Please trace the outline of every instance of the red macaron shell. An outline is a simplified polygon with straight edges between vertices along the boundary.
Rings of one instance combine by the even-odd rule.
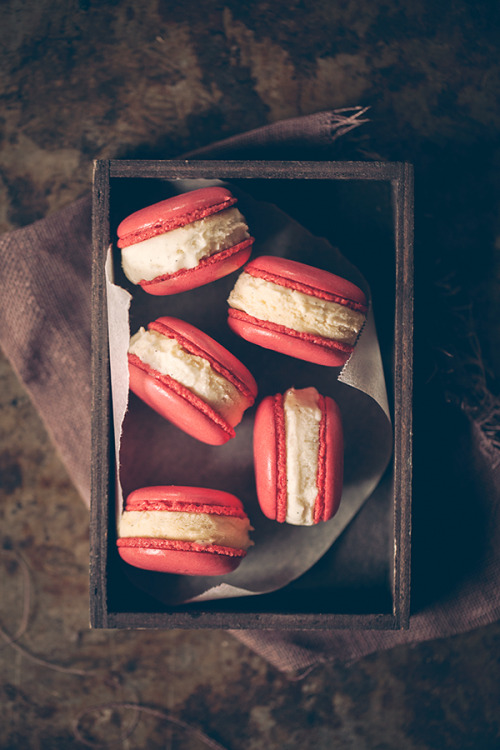
[[[135,547],[119,546],[118,551],[121,558],[130,565],[147,570],[172,574],[202,576],[223,575],[234,571],[239,565],[243,556],[231,556],[213,551],[209,552],[200,550],[162,549],[149,548],[144,546]]]
[[[117,539],[118,551],[122,559],[133,566],[153,571],[189,575],[223,575],[236,569],[246,554],[246,550],[217,545],[153,538],[129,537]],[[229,493],[212,489],[189,487],[157,486],[142,488],[131,493],[126,502],[126,511],[169,510],[205,513],[246,518],[242,503],[237,497]]]
[[[330,272],[292,260],[275,256],[260,256],[249,263],[246,267],[245,272],[283,286],[295,289],[304,293],[348,305],[366,312],[366,297],[363,291],[353,283]]]
[[[256,485],[259,504],[265,516],[282,523],[286,518],[287,489],[286,484],[286,452],[283,401],[281,394],[264,398],[256,411],[254,428],[254,458]],[[339,407],[332,398],[320,396],[323,417],[320,429],[320,444],[318,462],[318,494],[313,516],[315,523],[330,520],[336,513],[340,504],[343,484],[343,431]]]
[[[215,514],[238,515],[245,517],[244,505],[239,498],[231,493],[211,488],[173,485],[156,485],[154,486],[142,487],[133,491],[128,495],[125,506],[126,511],[154,509],[158,505],[166,506],[177,510],[183,507],[191,510],[191,506],[212,506],[211,512]]]
[[[280,427],[277,423],[275,416],[275,406],[276,396],[267,396],[259,405],[256,412],[254,424],[253,443],[255,475],[257,493],[259,504],[264,515],[272,520],[277,520],[278,510],[278,497],[284,495],[286,504],[286,467],[283,462],[286,458],[283,440],[277,440],[280,436]]]
[[[130,215],[121,222],[117,230],[118,238],[118,247],[123,248],[196,221],[225,209],[235,204],[237,200],[228,189],[221,187],[207,187],[180,194],[146,207]]]
[[[231,424],[224,419],[210,406],[184,386],[168,376],[163,375],[142,362],[136,355],[128,354],[130,390],[162,416],[188,434],[205,443],[212,445],[222,445],[235,436],[234,427],[237,423]],[[165,316],[150,324],[149,328],[175,339],[192,354],[203,357],[209,361],[214,369],[232,383],[247,402],[247,408],[252,405],[257,394],[257,385],[254,378],[244,365],[221,345],[209,336],[190,324],[179,319]]]
[[[240,310],[229,307],[228,315],[228,325],[238,335],[250,342],[280,353],[317,364],[335,367],[343,366],[349,358],[355,346],[321,336],[305,332],[300,332],[282,325],[254,317]],[[243,272],[269,282],[342,305],[366,313],[366,297],[361,289],[347,280],[326,271],[298,262],[275,256],[262,256],[252,260],[245,268]]]
[[[353,351],[353,347],[344,345],[340,346],[335,341],[314,335],[300,332],[270,322],[257,319],[241,311],[230,308],[228,312],[228,324],[232,331],[245,340],[271,350],[299,359],[313,363],[333,367],[339,367],[345,364]]]
[[[322,493],[315,506],[315,523],[329,520],[337,513],[341,500],[343,485],[344,448],[342,419],[338,404],[331,397],[323,397],[324,409],[324,417],[322,428],[320,454],[320,460],[322,476],[318,483],[322,489]]]
[[[215,281],[241,268],[250,257],[254,238],[251,237],[240,243],[201,260],[196,267],[189,269],[182,269],[172,274],[167,274],[148,281],[140,281],[139,283],[143,290],[152,295],[165,296],[179,293],[193,289]]]

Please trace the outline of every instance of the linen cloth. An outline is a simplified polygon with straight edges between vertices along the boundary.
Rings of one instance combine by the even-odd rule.
[[[494,622],[499,617],[500,529],[498,510],[500,495],[500,452],[495,421],[500,413],[499,404],[481,383],[479,394],[477,379],[462,383],[451,404],[439,380],[420,382],[418,368],[415,372],[415,430],[412,586],[412,614],[410,631],[396,632],[360,631],[230,631],[280,670],[295,670],[330,661],[352,662],[364,655],[398,645],[452,635]],[[86,505],[90,503],[90,286],[91,264],[91,199],[89,195],[38,222],[0,237],[0,344],[28,391]],[[338,139],[365,122],[366,108],[358,107],[347,110],[334,110],[278,122],[182,155],[183,158],[307,159],[338,159]],[[417,287],[416,325],[418,333],[419,309]]]

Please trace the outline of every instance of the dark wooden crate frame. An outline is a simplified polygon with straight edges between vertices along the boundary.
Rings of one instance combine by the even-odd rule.
[[[322,629],[370,629],[395,630],[409,628],[412,452],[413,272],[413,168],[409,163],[390,162],[212,161],[153,161],[97,160],[94,166],[92,288],[92,436],[90,554],[90,608],[91,626],[97,628],[141,628]],[[389,181],[392,190],[395,246],[394,381],[394,479],[392,613],[358,614],[285,612],[240,612],[237,601],[232,611],[226,601],[221,611],[177,607],[165,612],[115,612],[108,609],[108,531],[111,522],[110,509],[114,509],[115,468],[111,405],[105,274],[105,260],[110,241],[110,182],[111,178],[184,179],[263,179],[366,180]]]

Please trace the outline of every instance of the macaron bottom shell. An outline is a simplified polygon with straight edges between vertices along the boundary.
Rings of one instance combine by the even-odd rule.
[[[166,296],[188,291],[213,282],[230,274],[242,267],[250,257],[254,238],[250,238],[240,243],[201,260],[196,267],[189,269],[182,269],[172,274],[157,277],[150,281],[140,281],[140,287],[149,294],[157,296]]]
[[[118,540],[118,552],[123,561],[132,566],[146,570],[180,575],[203,576],[210,576],[223,575],[234,571],[239,565],[246,553],[242,550],[232,550],[230,554],[222,548],[218,552],[215,545],[209,546],[181,543],[177,543],[178,548],[174,547],[175,543],[170,541],[170,548],[153,546],[156,540],[144,539],[135,539],[131,540]],[[131,542],[135,543],[134,546],[125,546]],[[183,544],[184,548],[180,548]]]
[[[230,309],[228,316],[228,325],[234,333],[249,342],[291,357],[316,364],[333,367],[341,367],[346,364],[353,351],[353,347],[347,346],[341,347],[334,341],[310,334],[300,333],[274,323],[256,319],[240,311]]]

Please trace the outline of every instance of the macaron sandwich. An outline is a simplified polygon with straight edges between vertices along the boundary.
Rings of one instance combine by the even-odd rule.
[[[191,324],[176,318],[164,316],[150,323],[146,329],[141,327],[131,339],[128,354],[130,389],[141,399],[165,418],[198,440],[213,445],[221,445],[235,436],[234,427],[239,424],[246,409],[253,405],[257,392],[257,385],[251,373],[238,359],[212,338]]]
[[[229,298],[228,324],[235,333],[251,342],[272,350],[314,363],[331,366],[343,366],[350,356],[366,317],[367,302],[363,291],[347,280],[326,271],[298,262],[274,256],[261,256],[249,262],[238,278]]]
[[[194,487],[154,486],[137,489],[129,495],[119,522],[117,546],[120,557],[130,565],[148,570],[185,575],[219,575],[231,572],[236,569],[252,544],[248,533],[252,530],[241,501],[235,496],[224,491]]]
[[[343,482],[343,431],[339,407],[332,398],[322,396],[314,387],[301,389],[290,388],[285,393],[266,397],[257,408],[254,430],[254,461],[258,501],[265,516],[281,523],[303,526],[309,526],[331,519],[335,514],[340,504]]]
[[[123,220],[117,228],[118,246],[121,250],[123,271],[131,282],[139,285],[147,292],[154,295],[170,295],[189,290],[214,281],[238,269],[248,260],[254,240],[250,235],[244,218],[235,205],[237,200],[229,190],[223,187],[207,187],[180,194],[137,211]]]

